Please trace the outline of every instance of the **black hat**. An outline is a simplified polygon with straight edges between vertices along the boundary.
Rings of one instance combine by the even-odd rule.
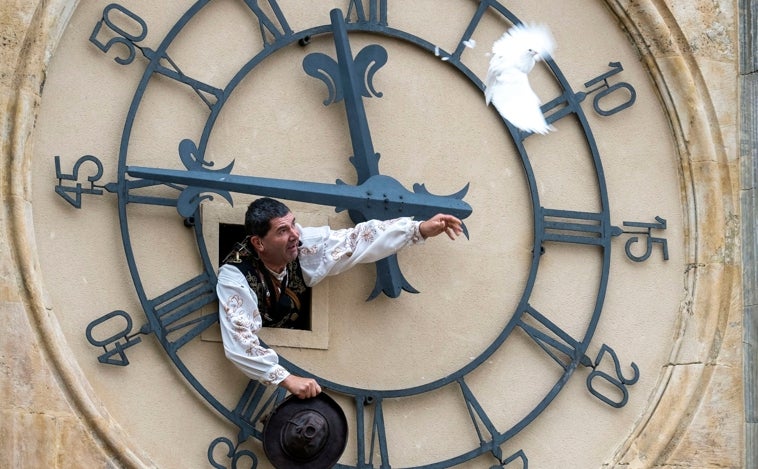
[[[330,397],[322,392],[315,397],[307,399],[300,399],[291,395],[280,404],[267,419],[263,431],[263,445],[265,453],[270,462],[278,469],[328,469],[334,466],[345,449],[347,442],[347,421],[344,413],[338,404]]]

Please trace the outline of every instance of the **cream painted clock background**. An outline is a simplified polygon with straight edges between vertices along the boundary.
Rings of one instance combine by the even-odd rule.
[[[575,91],[619,60],[625,68],[618,78],[633,85],[638,99],[631,108],[609,117],[596,116],[588,101],[583,104],[603,159],[613,224],[667,218],[668,262],[657,247],[648,262],[634,264],[623,256],[623,238],[615,239],[612,275],[600,324],[587,355],[594,357],[603,342],[613,347],[626,374],[633,360],[642,372],[623,409],[613,409],[589,395],[581,369],[546,411],[502,449],[506,455],[523,448],[532,467],[740,467],[743,460],[741,334],[736,95],[736,6],[582,1],[563,6],[505,4],[522,19],[548,23],[557,38],[556,62]],[[111,310],[128,310],[138,327],[144,321],[124,262],[114,195],[86,198],[76,211],[54,193],[56,154],[69,169],[80,156],[94,154],[105,164],[103,182],[114,181],[123,120],[145,63],[120,66],[86,40],[108,2],[18,2],[2,9],[4,134],[3,139],[3,279],[2,386],[10,400],[3,404],[3,464],[19,467],[105,466],[206,467],[209,441],[222,435],[232,438],[237,431],[194,395],[150,335],[127,353],[132,363],[126,368],[102,366],[84,335],[87,324]],[[364,301],[373,284],[373,266],[359,269],[316,289],[315,330],[304,337],[270,337],[290,359],[335,381],[380,388],[411,386],[449,374],[488,344],[504,313],[520,294],[530,253],[530,207],[520,165],[503,128],[478,91],[445,68],[441,58],[388,44],[389,62],[375,79],[383,98],[365,100],[381,168],[407,186],[422,181],[432,193],[450,194],[471,183],[466,199],[475,210],[466,222],[472,238],[449,243],[436,239],[399,257],[404,273],[421,294]],[[299,63],[284,56],[260,71],[263,77],[242,84],[217,125],[207,151],[223,166],[235,159],[235,172],[322,182],[354,178],[343,107],[323,107],[324,85],[286,67]],[[388,417],[405,422],[390,439],[391,461],[396,468],[439,460],[477,442],[449,396],[442,393],[387,409]],[[178,44],[172,59],[206,79],[226,82],[246,57],[243,46],[261,40],[242,3],[225,0],[193,32],[197,43]],[[544,202],[567,209],[592,210],[592,190],[584,188],[588,175],[572,152],[581,136],[559,120],[557,133],[526,140]],[[176,153],[176,135],[193,135],[203,123],[184,89],[169,81],[156,83],[129,150],[139,164],[153,164]],[[479,397],[503,423],[532,405],[531,394],[543,392],[541,356],[527,342],[514,344],[482,368]],[[135,237],[151,286],[158,293],[177,283],[171,275],[196,268],[192,239],[170,211],[137,213]],[[452,51],[477,1],[390,3],[390,22],[428,37]],[[549,249],[556,275],[535,298],[547,309],[577,310],[592,297],[578,278],[596,275],[577,255]],[[212,329],[188,350],[206,383],[222,398],[234,399],[245,381],[224,359]],[[192,2],[120,2],[147,22],[153,48]],[[489,27],[465,55],[473,72],[483,77],[496,24]],[[349,226],[349,219],[330,208],[295,204],[303,222]],[[225,221],[238,216],[247,199],[235,197],[235,209],[218,197],[203,210],[207,220]],[[281,2],[293,24],[327,24],[299,2]],[[542,70],[533,76],[539,90],[550,97],[550,83]],[[489,467],[495,459],[482,457],[466,467]],[[309,47],[333,55],[328,43],[315,41]],[[417,67],[428,74],[420,84],[409,72]],[[563,276],[557,266],[571,266],[578,276]],[[267,111],[251,115],[250,102]],[[350,444],[344,460],[356,457]],[[244,447],[261,451],[252,440]],[[375,42],[362,36],[356,44]]]

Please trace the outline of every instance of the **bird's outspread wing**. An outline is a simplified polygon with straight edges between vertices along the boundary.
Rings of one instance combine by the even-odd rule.
[[[545,25],[515,25],[493,44],[491,57],[485,84],[485,98],[487,105],[491,102],[502,116],[521,130],[543,134],[555,129],[547,124],[540,109],[541,102],[530,86],[527,75],[538,61],[546,58],[553,53],[555,45],[552,35]]]

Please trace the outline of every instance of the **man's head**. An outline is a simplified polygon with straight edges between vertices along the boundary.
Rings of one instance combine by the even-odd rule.
[[[271,228],[271,219],[283,217],[292,211],[280,201],[268,197],[264,197],[255,200],[249,205],[245,217],[245,225],[246,233],[251,236],[265,236]]]
[[[295,217],[286,205],[276,200],[269,198],[261,198],[252,202],[248,207],[245,218],[245,226],[247,234],[250,235],[250,243],[265,265],[270,269],[279,272],[290,262],[297,259],[300,235],[295,223]]]

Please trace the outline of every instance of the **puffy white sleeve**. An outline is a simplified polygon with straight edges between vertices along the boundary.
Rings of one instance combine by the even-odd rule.
[[[217,294],[219,302],[219,321],[225,356],[247,376],[268,385],[277,385],[290,374],[285,368],[280,365],[278,355],[271,349],[263,347],[260,343],[258,333],[262,326],[262,320],[257,304],[257,298],[244,276],[237,268],[230,265],[224,265],[219,269],[217,288]]]
[[[312,286],[329,276],[338,274],[360,263],[371,263],[396,253],[407,245],[424,243],[419,230],[420,222],[407,217],[384,221],[372,220],[358,224],[353,228],[338,230],[332,230],[327,226],[315,228],[300,228],[301,232],[300,262],[306,284]]]

